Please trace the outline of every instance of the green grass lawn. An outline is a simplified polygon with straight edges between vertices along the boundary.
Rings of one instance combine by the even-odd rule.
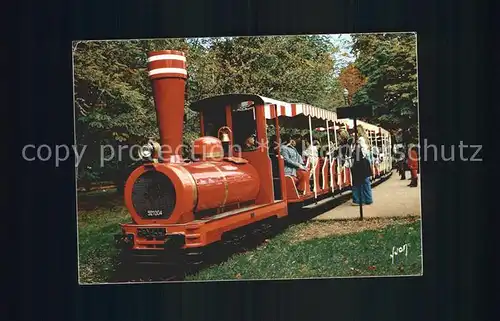
[[[78,215],[79,249],[79,261],[80,283],[98,283],[107,282],[109,278],[115,269],[118,251],[114,246],[114,241],[113,236],[120,231],[119,224],[131,221],[130,216],[123,204],[122,199],[115,191],[107,192],[92,192],[79,195],[79,202],[85,210],[80,209]]]
[[[392,220],[395,224],[379,230],[369,230],[352,234],[326,236],[297,242],[296,238],[305,227],[309,229],[315,225],[334,224],[333,222],[310,222],[297,225],[289,229],[253,251],[236,255],[220,265],[211,267],[187,278],[187,280],[251,279],[300,278],[363,276],[420,275],[422,270],[421,259],[420,220],[405,224],[398,224],[398,220]],[[399,247],[405,244],[409,244],[407,257],[403,253],[395,257],[394,264],[390,256],[394,247]]]
[[[289,227],[280,234],[253,250],[229,257],[224,263],[206,268],[195,275],[189,276],[186,280],[301,278],[342,276],[397,275],[417,275],[421,273],[421,257],[420,220],[416,218],[393,219],[337,222],[325,221],[309,221]],[[119,224],[131,221],[122,199],[115,191],[79,195],[80,210],[78,215],[80,278],[80,283],[99,283],[108,282],[116,268],[118,251],[114,246],[113,236],[119,232]],[[408,255],[401,254],[395,257],[394,265],[390,256],[393,248],[402,246],[409,243]]]

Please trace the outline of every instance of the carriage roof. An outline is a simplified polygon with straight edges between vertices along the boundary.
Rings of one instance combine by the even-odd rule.
[[[383,128],[379,126],[375,125],[359,120],[357,120],[357,125],[361,125],[364,129],[376,133],[374,134],[379,134],[379,130],[382,135],[389,135],[389,132]],[[351,119],[339,119],[338,122],[344,125],[347,125],[349,129],[353,129],[354,127],[354,121]]]
[[[327,120],[339,125],[343,124],[352,129],[354,124],[352,119],[338,119],[335,112],[316,107],[308,104],[300,103],[290,103],[254,94],[226,94],[213,96],[191,103],[190,108],[194,111],[200,112],[212,109],[223,108],[228,105],[232,106],[233,110],[237,110],[241,108],[249,108],[259,105],[263,105],[265,117],[268,120],[275,119],[277,115],[281,126],[301,128],[308,128],[309,116],[311,116],[311,122],[313,127],[321,127],[325,126]],[[374,125],[358,120],[357,123],[362,125],[367,130],[372,131],[378,134],[380,129],[385,135],[389,132],[378,126]]]
[[[308,117],[311,116],[313,123],[325,124],[326,119],[333,122],[337,120],[337,116],[335,112],[316,107],[308,104],[300,103],[290,103],[273,99],[259,95],[251,94],[229,94],[225,95],[220,95],[207,98],[192,103],[190,108],[195,111],[203,111],[212,108],[220,108],[229,105],[233,106],[233,110],[240,108],[248,108],[259,105],[264,105],[264,110],[265,118],[269,120],[278,117],[283,125],[291,125],[303,127],[308,127]]]

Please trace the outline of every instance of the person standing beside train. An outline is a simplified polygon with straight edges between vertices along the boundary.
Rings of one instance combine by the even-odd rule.
[[[406,172],[405,174],[406,168],[406,163],[407,159],[404,147],[399,147],[398,150],[398,152],[396,156],[397,158],[397,169],[400,176],[401,177],[400,180],[406,180]]]
[[[365,131],[361,125],[357,126],[358,139],[357,144],[353,147],[352,164],[351,168],[353,181],[352,188],[352,205],[358,205],[361,203],[364,205],[369,205],[373,203],[371,184],[370,178],[372,175],[371,164],[372,166],[372,161],[370,153],[370,145]]]
[[[410,146],[409,152],[408,163],[408,167],[410,171],[411,175],[411,181],[409,185],[407,186],[412,187],[417,187],[418,185],[418,173],[419,169],[418,162],[418,158],[417,147],[415,146]]]

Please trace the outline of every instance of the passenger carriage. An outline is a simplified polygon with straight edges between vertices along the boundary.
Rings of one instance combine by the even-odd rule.
[[[329,111],[306,104],[296,103],[288,103],[257,95],[237,94],[232,94],[212,97],[193,103],[191,109],[200,112],[201,124],[201,136],[207,136],[219,134],[215,129],[227,126],[230,132],[228,144],[228,150],[232,150],[232,156],[237,156],[249,160],[259,171],[260,175],[269,177],[266,181],[270,183],[264,189],[268,190],[267,200],[285,200],[289,203],[307,203],[336,191],[341,191],[351,187],[351,177],[349,168],[337,166],[337,161],[329,156],[334,153],[330,146],[326,156],[320,155],[318,162],[313,167],[308,159],[305,165],[311,173],[312,189],[308,187],[300,194],[292,177],[284,175],[284,161],[278,148],[274,153],[269,145],[269,139],[267,131],[268,126],[274,125],[276,136],[280,137],[280,131],[285,128],[308,129],[310,134],[310,143],[312,143],[312,129],[320,125],[328,126],[333,125],[332,136],[336,139],[336,128],[346,125],[346,121],[337,119],[335,112]],[[245,152],[232,147],[243,145],[246,137],[255,132],[259,147],[255,151]],[[330,129],[327,129],[327,140],[330,141]]]

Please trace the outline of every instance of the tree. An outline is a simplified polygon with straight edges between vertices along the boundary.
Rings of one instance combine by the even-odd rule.
[[[187,48],[186,40],[172,39],[154,41],[150,40],[132,41],[85,41],[75,43],[73,47],[74,72],[75,112],[75,124],[77,143],[80,149],[86,148],[78,170],[79,180],[94,180],[99,177],[106,176],[106,172],[121,170],[132,162],[129,151],[125,149],[125,156],[118,158],[114,158],[101,167],[101,146],[109,145],[114,146],[117,152],[117,145],[131,145],[143,143],[148,137],[158,137],[151,87],[146,72],[146,53],[151,50],[156,50],[162,48]]]
[[[192,102],[213,95],[231,93],[255,93],[285,101],[306,103],[329,109],[333,107],[341,94],[339,82],[333,77],[333,54],[336,49],[325,36],[288,36],[284,37],[242,37],[199,39],[175,39],[116,41],[87,41],[74,43],[74,74],[76,137],[80,149],[87,146],[78,171],[80,183],[86,176],[90,181],[112,176],[133,162],[127,150],[121,159],[115,158],[100,167],[101,145],[113,145],[117,151],[119,145],[132,145],[145,143],[149,136],[158,139],[156,116],[151,86],[147,74],[147,51],[170,49],[181,50],[186,53],[188,73],[184,131],[184,144],[188,145],[199,135],[199,116],[186,107]]]
[[[288,36],[286,37],[242,37],[215,39],[204,61],[200,63],[199,70],[204,72],[196,75],[200,88],[204,88],[202,96],[242,92],[259,94],[281,100],[295,102],[301,102],[316,105],[322,104],[326,96],[330,95],[333,87],[332,76],[333,63],[332,54],[334,49],[328,40],[320,36]]]
[[[353,96],[366,84],[367,80],[361,73],[353,64],[349,64],[346,68],[342,70],[339,76],[339,82],[343,88],[347,89],[348,93],[348,101],[351,105]]]
[[[378,116],[369,120],[394,132],[400,129],[410,129],[415,134],[418,126],[417,111],[418,106],[417,87],[416,35],[411,33],[400,33],[396,34],[376,34],[352,35],[354,42],[352,51],[356,58],[355,65],[367,78],[367,83],[354,97],[355,103],[365,103],[374,105]],[[413,138],[416,139],[416,133]]]

